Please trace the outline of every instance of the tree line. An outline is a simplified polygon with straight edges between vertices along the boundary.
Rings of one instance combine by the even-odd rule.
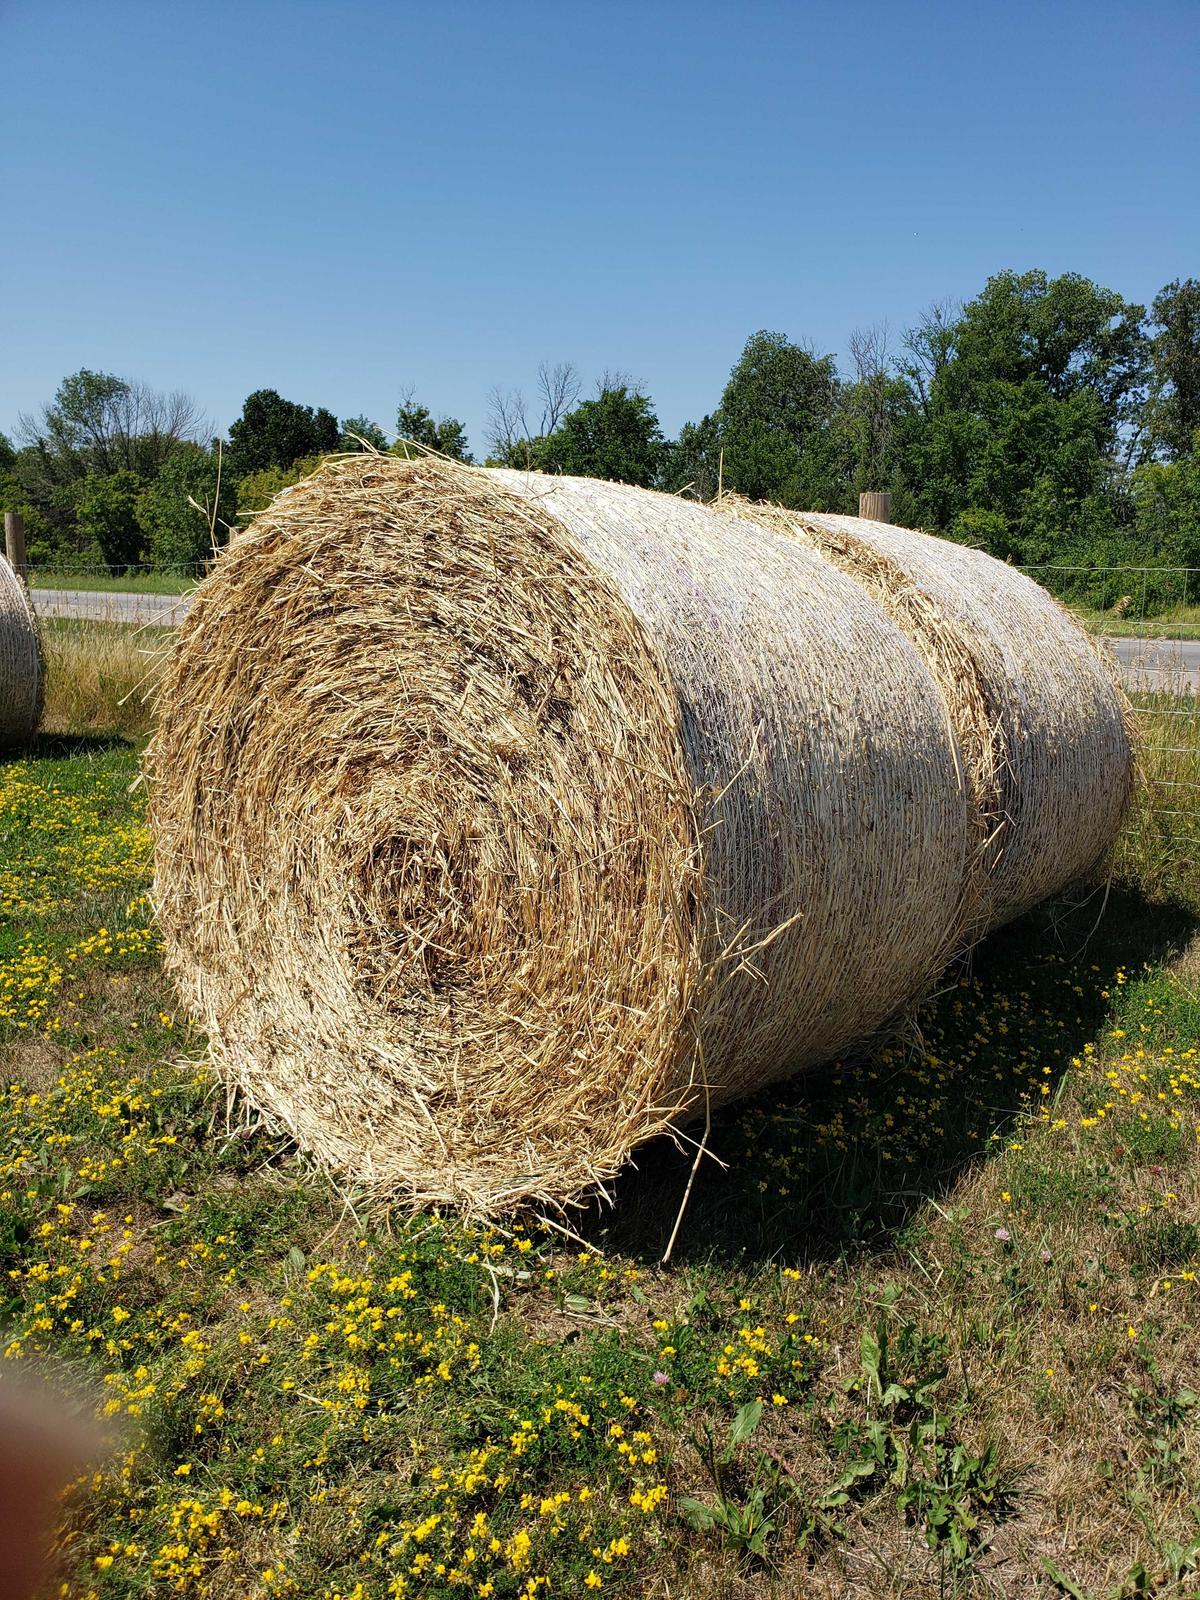
[[[613,479],[710,500],[723,490],[796,508],[855,512],[862,489],[890,490],[895,520],[977,545],[1003,560],[1060,568],[1054,587],[1113,604],[1125,581],[1087,577],[1098,568],[1145,566],[1162,573],[1150,599],[1172,598],[1165,568],[1200,566],[1200,280],[1166,284],[1148,310],[1080,275],[1006,272],[997,274],[967,303],[934,305],[896,339],[878,327],[852,334],[848,372],[833,357],[775,331],[751,334],[713,409],[666,439],[650,395],[625,373],[604,373],[588,394],[571,362],[541,365],[534,397],[498,387],[488,396],[488,463]],[[222,441],[186,394],[163,395],[135,382],[85,370],[68,377],[41,411],[21,418],[15,442],[0,435],[0,506],[25,513],[31,561],[66,564],[94,558],[118,573],[141,561],[167,567],[204,561],[228,531],[334,451],[427,449],[468,463],[472,458],[461,421],[435,416],[408,391],[398,398],[393,444],[379,423],[289,401],[270,388],[251,393]]]

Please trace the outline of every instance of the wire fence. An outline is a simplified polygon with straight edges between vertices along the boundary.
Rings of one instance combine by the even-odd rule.
[[[137,563],[115,570],[103,564],[27,566],[26,574],[34,607],[43,621],[87,622],[125,627],[176,626],[187,612],[190,592],[204,573],[203,563],[159,567]]]
[[[1098,633],[1119,632],[1126,627],[1148,628],[1168,637],[1197,637],[1200,633],[1200,568],[1157,566],[1085,566],[1050,563],[1020,568],[1086,617]]]

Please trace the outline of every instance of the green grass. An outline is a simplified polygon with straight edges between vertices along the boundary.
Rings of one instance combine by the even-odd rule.
[[[1093,933],[1100,901],[1034,916],[992,937],[921,1018],[918,1035],[787,1085],[722,1115],[671,1268],[660,1266],[690,1158],[661,1141],[618,1184],[614,1204],[569,1219],[575,1239],[532,1217],[507,1230],[363,1211],[209,1082],[196,1034],[163,973],[145,891],[148,858],[133,744],[97,735],[43,740],[26,760],[0,767],[0,1044],[8,1093],[0,1107],[0,1232],[8,1361],[47,1360],[121,1428],[112,1454],[73,1488],[64,1506],[53,1591],[68,1597],[496,1595],[1188,1594],[1200,1559],[1200,1481],[1195,1384],[1200,1198],[1200,1006],[1187,971],[1195,917],[1189,906],[1118,888]]]
[[[77,591],[175,595],[185,594],[195,587],[198,580],[196,575],[136,570],[118,576],[94,567],[71,568],[67,567],[38,567],[31,570],[29,578],[31,588],[73,590]]]

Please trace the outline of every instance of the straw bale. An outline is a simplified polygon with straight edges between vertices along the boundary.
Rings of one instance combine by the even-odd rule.
[[[41,719],[44,696],[44,658],[38,624],[24,583],[7,559],[0,553],[0,749],[11,749],[27,742],[36,731]]]
[[[965,899],[964,943],[1095,873],[1112,845],[1132,789],[1133,757],[1129,707],[1107,653],[1057,601],[1024,574],[970,546],[867,519],[822,513],[799,513],[737,501],[736,511],[777,532],[789,532],[862,583],[903,629],[939,681],[964,755],[977,820],[973,878]]]
[[[163,681],[159,730],[148,756],[158,909],[171,970],[206,1027],[216,1068],[320,1158],[374,1191],[491,1212],[528,1199],[563,1203],[611,1177],[641,1140],[816,1061],[877,1030],[927,986],[959,939],[977,831],[957,732],[929,662],[861,585],[802,542],[724,512],[626,486],[361,455],[333,463],[277,500],[229,544],[198,591]]]

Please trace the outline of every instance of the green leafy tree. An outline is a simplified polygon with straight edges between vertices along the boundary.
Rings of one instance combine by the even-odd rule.
[[[835,509],[844,496],[842,446],[834,428],[841,390],[833,356],[818,356],[779,333],[762,331],[751,335],[730,374],[716,412],[698,424],[686,426],[665,458],[664,482],[679,490],[689,481],[702,496],[714,493],[718,476],[723,487],[753,499],[818,509]]]
[[[84,537],[98,548],[111,574],[122,574],[141,560],[144,544],[144,536],[136,514],[137,502],[143,488],[143,479],[126,468],[109,474],[93,474],[83,482],[76,500],[77,524]]]
[[[309,476],[321,465],[324,456],[315,455],[297,460],[289,468],[270,467],[242,478],[237,485],[236,496],[238,517],[243,520],[264,509],[280,491],[297,483]]]
[[[123,469],[151,478],[181,442],[204,437],[209,429],[205,418],[187,394],[163,394],[141,383],[84,369],[62,380],[53,400],[36,417],[22,416],[20,426],[24,441],[40,450],[57,482],[75,481],[91,473],[110,475]]]
[[[668,491],[707,502],[716,497],[720,486],[722,463],[719,424],[714,415],[705,415],[698,424],[684,423],[677,440],[664,445],[660,475],[661,485]]]
[[[180,444],[207,437],[212,429],[192,400],[183,393],[164,394],[138,382],[83,369],[61,381],[53,400],[34,415],[22,415],[19,424],[20,447],[10,468],[29,507],[36,512],[60,552],[79,544],[75,506],[82,483],[91,475],[109,476],[122,470],[152,479]]]
[[[362,452],[366,445],[382,453],[388,449],[388,441],[383,429],[377,424],[362,416],[342,419],[339,449],[348,453]]]
[[[1199,428],[1191,440],[1191,449],[1170,462],[1150,462],[1142,465],[1133,473],[1131,489],[1137,536],[1152,554],[1154,560],[1170,566],[1200,568],[1200,432]],[[1200,581],[1193,579],[1192,603],[1200,602]]]
[[[31,500],[27,490],[16,469],[20,452],[15,450],[7,436],[0,432],[0,513],[11,511],[20,513],[24,520],[28,560],[35,565],[52,561],[57,553],[54,530]]]
[[[484,463],[490,467],[504,467],[528,471],[541,471],[554,470],[547,464],[547,436],[534,436],[527,438],[518,438],[501,448],[493,446]]]
[[[227,464],[233,478],[239,478],[271,468],[288,469],[301,458],[337,451],[341,440],[341,431],[333,414],[325,408],[315,409],[284,399],[276,390],[258,390],[247,397],[240,417],[230,425]]]
[[[1002,513],[978,507],[968,507],[959,512],[950,531],[956,541],[984,551],[1000,560],[1015,562],[1020,561],[1020,552],[1012,536],[1008,521]]]
[[[559,427],[542,441],[535,441],[538,451],[537,465],[548,471],[648,486],[656,481],[663,458],[664,440],[651,400],[622,382],[612,386],[604,385],[595,399],[584,401],[564,417]]]
[[[1045,562],[1086,536],[1114,538],[1120,525],[1119,464],[1123,443],[1140,407],[1147,367],[1144,309],[1074,273],[1053,279],[1036,272],[998,274],[966,308],[952,330],[940,329],[941,344],[925,389],[913,384],[915,426],[905,437],[905,475],[918,497],[918,517],[926,525],[950,532],[964,514],[983,511],[1004,519],[1004,535],[994,523],[992,539],[1031,563]]]
[[[20,481],[14,470],[17,458],[17,453],[6,435],[0,431],[0,512],[13,511],[25,514],[28,506],[28,501]]]
[[[180,448],[166,463],[155,480],[138,495],[134,509],[151,561],[160,568],[191,568],[209,560],[214,542],[223,544],[238,512],[233,482],[219,468],[217,454],[197,446]]]
[[[408,447],[412,444],[464,463],[472,462],[464,424],[452,417],[435,418],[428,408],[416,402],[410,390],[403,395],[397,411],[397,431],[400,437],[392,449],[393,453],[405,458],[422,453],[420,449],[414,451]]]
[[[1170,283],[1156,296],[1152,308],[1152,323],[1155,330],[1151,345],[1152,374],[1147,405],[1147,451],[1173,460],[1195,452],[1197,435],[1200,430],[1200,281],[1191,278]]]

